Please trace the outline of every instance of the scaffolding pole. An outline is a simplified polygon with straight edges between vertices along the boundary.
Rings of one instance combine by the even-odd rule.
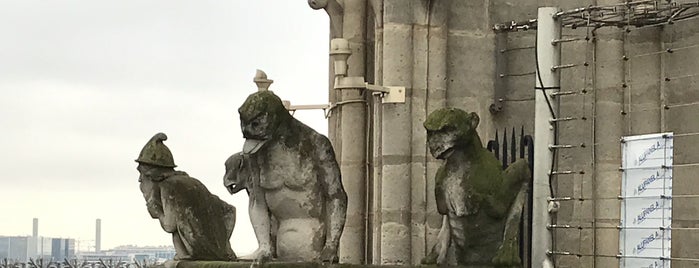
[[[554,267],[549,252],[553,252],[552,243],[552,232],[546,227],[552,224],[548,198],[552,197],[550,179],[554,158],[554,150],[550,146],[555,144],[556,125],[555,121],[558,110],[558,98],[552,98],[551,94],[560,90],[560,69],[553,68],[560,65],[560,46],[553,41],[561,39],[561,21],[553,18],[560,9],[553,7],[542,7],[538,9],[536,48],[536,78],[534,155],[533,186],[532,252],[531,267]]]

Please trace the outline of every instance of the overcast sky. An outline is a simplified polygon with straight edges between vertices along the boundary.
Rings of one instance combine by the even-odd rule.
[[[40,236],[77,238],[81,248],[93,243],[95,218],[102,218],[102,249],[127,244],[150,245],[171,245],[171,239],[148,214],[138,185],[135,159],[145,143],[157,132],[164,132],[178,168],[201,180],[214,193],[238,208],[238,220],[231,242],[236,253],[249,253],[257,247],[247,215],[247,197],[244,192],[231,197],[222,185],[225,158],[243,148],[237,111],[247,95],[257,90],[252,80],[257,68],[264,70],[275,82],[270,88],[293,104],[327,104],[328,17],[324,12],[312,10],[303,0],[261,0],[247,1],[201,0],[193,1],[171,0],[0,0],[0,197],[0,235],[31,235],[32,218],[38,217]],[[323,133],[327,133],[322,111],[297,112],[296,117]]]

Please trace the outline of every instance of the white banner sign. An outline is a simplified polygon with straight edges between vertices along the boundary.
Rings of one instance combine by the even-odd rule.
[[[672,188],[673,133],[662,133],[627,137],[622,138],[622,176],[620,250],[621,256],[620,267],[658,267],[669,268],[671,252]]]

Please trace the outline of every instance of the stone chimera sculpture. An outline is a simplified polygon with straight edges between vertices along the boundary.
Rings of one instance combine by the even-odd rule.
[[[277,258],[284,261],[313,261],[338,262],[337,252],[340,237],[344,227],[347,205],[347,196],[342,185],[339,167],[336,161],[333,149],[328,139],[292,117],[283,105],[282,101],[270,91],[260,91],[249,96],[239,110],[242,132],[246,140],[242,153],[234,154],[226,163],[227,172],[224,178],[224,184],[232,194],[245,188],[249,192],[250,204],[249,211],[252,224],[260,247],[249,257],[256,259]]]
[[[170,150],[162,143],[168,138],[164,133],[158,133],[144,146],[137,160],[138,164],[140,188],[146,201],[148,211],[152,218],[158,219],[162,228],[167,232],[172,234],[174,246],[176,251],[175,260],[217,260],[224,261],[235,260],[236,256],[231,248],[229,240],[235,224],[235,207],[226,203],[208,191],[200,181],[189,176],[185,172],[173,170],[176,166]]]
[[[521,261],[519,257],[519,226],[526,186],[531,177],[525,160],[520,160],[514,163],[503,172],[499,162],[492,153],[483,148],[476,129],[480,119],[477,114],[451,108],[437,110],[430,114],[423,125],[427,131],[427,141],[430,152],[435,158],[445,160],[444,164],[437,171],[435,179],[435,191],[437,207],[440,214],[444,215],[444,219],[437,243],[432,249],[431,253],[423,259],[423,263],[447,264],[447,248],[453,247],[457,265],[473,265],[491,267],[521,267]]]

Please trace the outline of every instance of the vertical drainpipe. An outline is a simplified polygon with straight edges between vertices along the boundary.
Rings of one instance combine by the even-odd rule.
[[[411,265],[411,229],[410,225],[411,215],[411,170],[410,165],[411,157],[412,123],[411,116],[413,64],[413,18],[412,1],[400,0],[384,0],[383,35],[383,68],[382,85],[399,86],[406,86],[406,103],[391,103],[382,105],[382,133],[381,143],[382,149],[381,156],[382,160],[381,195],[381,239],[380,243],[381,251],[381,264]]]
[[[372,113],[374,117],[372,124],[373,133],[372,134],[373,147],[371,150],[372,156],[372,167],[373,171],[372,176],[372,207],[370,207],[372,216],[370,224],[371,232],[371,245],[369,245],[371,253],[371,264],[381,264],[381,209],[382,183],[381,185],[382,171],[382,125],[383,120],[381,109],[381,101],[372,95]],[[375,84],[383,86],[383,0],[370,0],[371,8],[374,13],[375,28],[374,67],[374,72]]]
[[[549,176],[554,158],[553,151],[548,147],[555,143],[555,129],[550,120],[555,118],[552,113],[558,114],[558,101],[549,94],[560,90],[560,70],[556,70],[552,67],[560,65],[560,46],[555,46],[552,41],[561,37],[561,25],[560,21],[555,20],[553,16],[560,9],[553,7],[540,7],[538,11],[536,45],[536,65],[535,129],[534,152],[535,156],[533,178],[533,204],[532,241],[532,267],[553,267],[551,259],[548,252],[553,250],[552,245],[552,234],[548,227],[551,223],[551,216],[548,210],[549,198],[551,194]]]
[[[341,38],[343,33],[343,13],[342,6],[335,0],[330,0],[326,1],[320,0],[308,0],[308,3],[311,8],[316,10],[323,9],[328,14],[330,22],[329,28],[330,35],[329,40],[336,38]],[[341,115],[340,113],[330,112],[328,119],[328,136],[334,148],[337,159],[340,159],[342,154],[341,145],[342,142],[341,135],[342,130],[340,126]],[[335,76],[334,73],[334,66],[331,58],[329,61],[329,89],[328,98],[330,103],[337,103],[341,97],[334,89]]]
[[[340,160],[340,166],[344,188],[348,195],[348,205],[346,221],[344,231],[340,241],[340,263],[363,264],[365,259],[365,248],[366,194],[366,146],[367,102],[357,102],[366,100],[362,89],[344,89],[335,93],[340,95],[340,100],[346,104],[339,105],[336,111],[340,113],[341,145],[342,154]],[[344,0],[343,27],[343,38],[349,41],[352,53],[348,60],[348,77],[365,77],[365,71],[366,0]]]

